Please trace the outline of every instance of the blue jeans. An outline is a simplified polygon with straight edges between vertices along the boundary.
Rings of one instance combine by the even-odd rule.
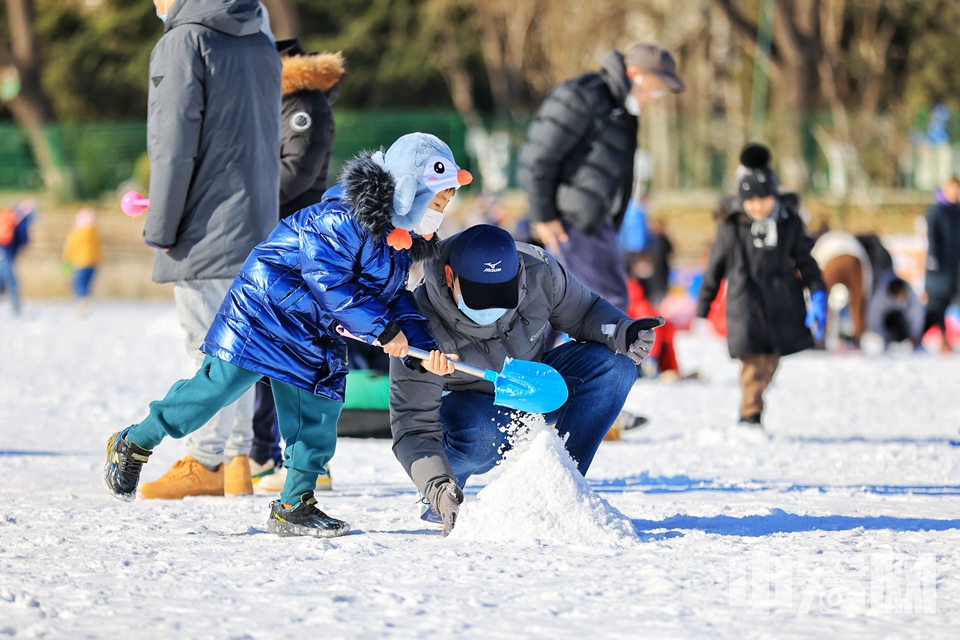
[[[76,297],[81,299],[89,296],[91,284],[96,271],[96,267],[86,267],[74,271],[73,278],[73,291]]]
[[[555,423],[559,435],[565,439],[566,447],[582,475],[586,473],[600,444],[619,414],[636,378],[636,366],[627,356],[617,355],[603,344],[568,342],[546,352],[542,361],[557,370],[566,381],[569,395],[567,403],[546,416],[547,423]],[[516,411],[492,404],[495,396],[477,391],[450,392],[443,397],[440,412],[445,452],[455,473],[458,484],[462,487],[471,475],[485,473],[493,468],[511,446],[508,434],[500,429],[508,425]]]
[[[275,404],[269,379],[265,378],[255,385],[256,394],[253,417],[253,438],[250,453],[250,457],[259,464],[266,464],[268,460],[273,460],[278,468],[283,463],[283,455],[279,444],[280,436]]]
[[[3,248],[0,248],[0,293],[4,290],[10,295],[13,308],[15,313],[19,313],[20,309],[20,302],[18,284],[14,271],[13,259],[5,255]]]

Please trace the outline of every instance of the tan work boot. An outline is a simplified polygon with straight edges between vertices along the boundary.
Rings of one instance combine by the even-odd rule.
[[[219,465],[216,471],[210,471],[193,457],[187,455],[185,458],[174,463],[170,470],[156,481],[144,484],[140,488],[140,496],[145,499],[181,499],[186,496],[208,495],[219,496],[224,495],[224,479],[223,464]]]
[[[253,487],[250,469],[250,462],[248,456],[236,456],[225,466],[223,485],[223,493],[228,496],[249,495],[253,493]]]
[[[273,473],[262,478],[257,485],[257,491],[264,493],[278,493],[282,492],[286,481],[287,469],[284,467],[280,467]],[[332,479],[328,464],[324,468],[324,473],[319,475],[315,489],[315,491],[332,491]]]

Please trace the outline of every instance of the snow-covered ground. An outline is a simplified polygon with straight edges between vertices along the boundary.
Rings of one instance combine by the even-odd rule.
[[[601,447],[585,484],[556,483],[588,502],[597,494],[611,505],[589,502],[613,522],[605,537],[585,529],[582,539],[552,534],[568,526],[563,504],[529,464],[495,472],[468,485],[470,501],[489,482],[486,497],[465,509],[462,535],[444,539],[418,520],[414,490],[385,441],[341,439],[332,466],[336,491],[319,495],[323,509],[354,524],[353,534],[334,540],[277,538],[264,530],[269,496],[121,503],[108,496],[99,481],[107,435],[143,417],[147,403],[189,371],[174,313],[170,304],[103,303],[82,321],[67,304],[29,304],[21,318],[11,317],[5,300],[0,312],[0,633],[17,637],[353,638],[728,637],[955,638],[960,619],[960,445],[960,357],[894,355],[875,358],[809,352],[786,359],[768,396],[767,437],[732,425],[738,406],[737,367],[727,358],[724,343],[705,335],[684,335],[678,345],[684,370],[700,370],[705,379],[672,384],[640,380],[627,405],[651,419],[649,425]],[[159,477],[183,452],[181,442],[166,441],[143,470],[146,481]],[[563,464],[535,441],[524,455],[542,457],[543,476],[560,473]],[[632,532],[617,528],[617,511],[630,521]],[[524,536],[503,535],[522,520]],[[541,532],[530,513],[543,506]],[[518,495],[518,504],[490,507]]]

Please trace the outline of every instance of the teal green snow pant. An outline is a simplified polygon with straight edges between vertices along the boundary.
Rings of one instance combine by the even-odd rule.
[[[167,436],[179,439],[197,430],[222,408],[234,402],[264,376],[207,355],[194,378],[177,381],[163,399],[151,403],[149,416],[126,432],[126,439],[145,449],[152,450]],[[336,426],[343,403],[323,398],[288,384],[271,379],[271,386],[275,401],[280,433],[285,442],[285,467],[289,470],[280,501],[287,504],[297,504],[302,494],[315,489],[317,478],[334,453],[336,444]]]

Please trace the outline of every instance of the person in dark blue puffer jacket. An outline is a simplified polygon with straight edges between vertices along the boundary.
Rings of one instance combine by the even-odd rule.
[[[350,526],[317,510],[313,492],[318,475],[335,451],[337,421],[344,399],[347,349],[338,327],[368,342],[378,341],[390,356],[407,357],[408,344],[427,350],[437,350],[436,342],[405,284],[410,265],[433,256],[437,243],[434,233],[456,188],[471,181],[470,173],[458,169],[448,146],[433,136],[417,133],[401,137],[386,153],[363,154],[346,165],[338,185],[327,191],[319,204],[308,207],[287,218],[250,254],[227,294],[201,348],[207,356],[194,378],[177,382],[163,400],[151,403],[149,416],[140,423],[110,437],[103,477],[107,488],[116,498],[133,501],[142,465],[165,436],[181,438],[202,426],[216,410],[232,402],[263,377],[270,378],[285,446],[287,478],[280,500],[272,503],[267,529],[277,534],[328,537],[345,534]],[[406,363],[441,375],[453,372],[450,362],[444,362],[437,371],[427,361]]]

